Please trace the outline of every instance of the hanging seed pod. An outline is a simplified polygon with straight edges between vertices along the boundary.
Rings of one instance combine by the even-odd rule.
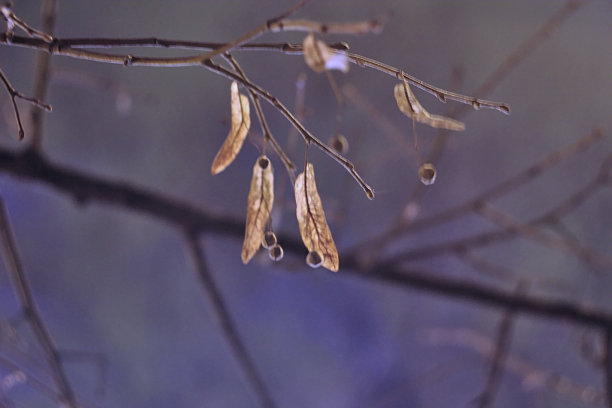
[[[306,258],[306,264],[312,268],[317,268],[321,266],[323,262],[323,261],[322,257],[320,253],[316,251],[313,251],[309,252]]]
[[[261,244],[264,248],[269,249],[275,245],[277,244],[277,239],[275,234],[271,231],[266,231],[262,240],[262,244]]]
[[[418,170],[418,174],[422,183],[427,186],[434,184],[436,177],[437,173],[436,169],[433,164],[429,163],[423,163]]]
[[[267,224],[273,206],[274,196],[274,178],[272,166],[270,161],[266,156],[262,155],[257,160],[253,168],[253,173],[247,203],[245,234],[241,256],[243,263],[248,263],[260,247],[264,238]]]
[[[276,262],[281,260],[284,256],[284,252],[281,246],[277,244],[275,244],[269,248],[269,255],[270,259]]]
[[[348,141],[344,135],[336,133],[329,139],[328,144],[332,149],[338,153],[343,155],[347,153],[349,146]]]

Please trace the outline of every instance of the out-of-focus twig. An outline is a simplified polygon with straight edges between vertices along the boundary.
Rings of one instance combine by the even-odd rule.
[[[552,372],[536,366],[533,362],[523,359],[518,356],[508,353],[504,361],[504,368],[509,372],[519,376],[522,380],[522,385],[525,390],[530,391],[546,388],[558,394],[577,400],[582,403],[596,406],[601,405],[604,395],[602,391],[589,385],[583,385],[564,375]],[[495,343],[488,337],[470,329],[462,328],[457,329],[441,328],[431,328],[422,330],[423,340],[434,346],[456,346],[468,349],[484,357],[493,358],[495,351]]]
[[[587,0],[568,0],[562,8],[554,14],[505,58],[503,62],[470,94],[485,96],[504,80],[522,61],[547,39],[574,13],[584,4]],[[407,231],[417,229],[424,223],[428,223],[430,221],[416,220],[410,217],[397,218],[386,233],[371,240],[377,245],[377,252],[382,251],[384,247],[394,239]],[[517,177],[500,184],[490,191],[486,193],[484,199],[488,199],[510,190],[526,181],[520,179],[530,175],[523,173]],[[457,207],[440,214],[438,223],[459,216],[453,212],[457,209],[459,213],[466,211]],[[456,119],[461,117],[470,111],[466,105],[461,105],[455,109],[451,116]],[[370,242],[361,247],[370,247]],[[533,169],[535,175],[540,172]],[[372,254],[367,256],[377,255]]]
[[[44,323],[33,296],[31,288],[18,254],[17,248],[9,222],[7,212],[2,199],[0,197],[0,232],[5,262],[17,296],[27,320],[31,326],[36,338],[43,350],[46,358],[52,370],[54,380],[60,391],[60,402],[72,408],[79,407],[73,390],[63,368],[60,354],[50,333]]]
[[[573,255],[596,268],[601,267],[612,271],[612,257],[599,253],[591,249],[580,244],[562,237],[548,234],[536,227],[531,226],[527,223],[523,223],[503,212],[486,203],[484,203],[476,208],[476,213],[497,224],[505,230],[515,233],[517,235]]]
[[[604,133],[599,129],[595,129],[575,142],[551,153],[539,161],[528,167],[514,176],[498,184],[469,201],[450,208],[424,218],[418,219],[407,225],[401,225],[367,241],[350,250],[351,253],[360,253],[361,249],[369,246],[371,242],[390,242],[405,233],[413,233],[442,224],[449,221],[474,212],[480,204],[507,195],[521,186],[534,180],[554,166],[569,158],[574,156],[590,147],[596,142],[602,139]],[[590,195],[597,189],[607,182],[607,173],[602,169],[593,181],[585,186],[569,199],[563,202],[572,204],[571,208],[575,208],[575,204],[583,200],[586,194]],[[558,211],[550,211],[537,222],[546,223],[560,218],[561,213],[565,214],[569,208],[565,206],[557,206]],[[479,242],[486,242],[490,240],[484,236],[478,239]],[[533,220],[530,225],[535,224]]]
[[[189,253],[194,265],[194,271],[199,281],[208,301],[229,349],[238,364],[243,375],[251,390],[261,406],[265,408],[274,408],[276,406],[263,380],[246,348],[242,339],[237,330],[228,310],[220,291],[217,286],[208,267],[204,251],[199,244],[197,234],[187,231],[185,234],[186,243]]]
[[[606,330],[603,337],[604,345],[604,357],[603,361],[604,381],[606,393],[607,405],[610,408],[612,408],[612,330]]]
[[[600,254],[573,241],[560,237],[546,235],[538,228],[549,225],[553,225],[561,218],[577,208],[586,200],[593,196],[610,182],[610,176],[605,162],[596,176],[568,197],[543,214],[522,224],[504,218],[503,222],[508,225],[504,228],[454,240],[411,249],[389,257],[384,261],[389,264],[394,264],[437,256],[448,253],[459,253],[500,242],[519,236],[521,230],[530,237],[535,237],[540,241],[564,250],[594,265],[609,268],[612,261],[608,255]],[[472,211],[476,213],[484,206],[484,202],[476,200],[473,204]]]
[[[47,53],[41,53],[38,58],[33,93],[34,98],[38,100],[45,100],[47,94],[51,73],[51,55]],[[57,0],[44,0],[42,5],[41,18],[42,19],[41,30],[51,37],[55,28],[57,9]],[[39,149],[42,142],[43,130],[42,123],[43,119],[42,112],[36,108],[30,110],[32,138],[29,146],[35,149]]]
[[[492,403],[500,383],[505,364],[507,354],[509,349],[515,317],[515,312],[513,308],[508,308],[504,313],[497,331],[497,337],[494,351],[492,357],[491,365],[489,370],[484,388],[480,394],[476,399],[479,408],[488,408]],[[520,283],[516,293],[524,293],[523,285]]]

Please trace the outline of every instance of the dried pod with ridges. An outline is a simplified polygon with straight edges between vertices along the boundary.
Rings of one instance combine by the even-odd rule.
[[[213,161],[211,168],[211,172],[214,176],[224,170],[235,158],[238,154],[248,133],[251,124],[250,115],[250,108],[248,96],[239,93],[238,84],[235,80],[231,85],[230,89],[231,97],[231,126],[230,131],[222,146]]]
[[[317,190],[313,166],[311,163],[307,163],[306,174],[300,173],[295,182],[296,214],[302,239],[309,252],[318,252],[322,260],[322,266],[334,272],[338,271],[339,267],[339,256],[329,228],[325,218],[321,200]]]
[[[313,33],[309,33],[303,40],[303,53],[306,64],[315,72],[320,73],[326,70],[339,70],[345,73],[349,71],[349,61],[347,56],[344,52],[332,49],[324,42],[315,38]]]
[[[260,247],[265,234],[266,225],[272,209],[274,198],[274,178],[272,165],[269,159],[265,155],[261,155],[257,160],[253,168],[253,173],[247,201],[247,206],[245,236],[243,244],[241,256],[243,263],[247,264]]]
[[[425,110],[415,96],[407,83],[405,82],[395,85],[394,94],[398,107],[401,112],[419,122],[435,128],[440,128],[449,130],[460,131],[465,130],[465,124],[450,118],[438,115],[434,115]]]

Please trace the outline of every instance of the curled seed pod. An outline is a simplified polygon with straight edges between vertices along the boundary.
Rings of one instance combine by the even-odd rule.
[[[284,254],[284,252],[281,246],[277,244],[275,244],[269,248],[269,256],[274,262],[279,261],[283,258]]]
[[[422,183],[425,185],[430,185],[434,184],[437,174],[436,169],[433,164],[429,163],[423,163],[418,170],[418,174]]]
[[[340,154],[346,154],[348,150],[349,146],[349,145],[348,141],[344,135],[337,133],[330,138],[328,143],[331,148],[335,151]]]
[[[262,240],[262,246],[267,249],[269,249],[277,244],[277,239],[275,234],[271,231],[266,231]]]
[[[316,251],[313,251],[309,252],[306,258],[306,264],[312,268],[317,268],[321,266],[323,261],[322,257],[320,253]]]

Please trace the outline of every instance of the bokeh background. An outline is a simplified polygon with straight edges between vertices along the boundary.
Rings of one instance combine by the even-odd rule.
[[[256,407],[196,281],[180,230],[148,216],[92,202],[82,205],[46,186],[0,174],[0,192],[7,205],[22,258],[44,319],[61,350],[69,351],[65,366],[72,384],[82,398],[104,407]],[[501,311],[363,280],[345,274],[307,268],[301,256],[287,255],[280,264],[271,264],[264,253],[245,267],[240,260],[241,239],[207,234],[202,240],[211,269],[240,332],[278,407],[468,407],[485,385],[490,361],[476,345],[494,341]],[[229,128],[229,81],[200,68],[126,68],[54,56],[49,98],[54,113],[45,114],[43,149],[51,160],[90,173],[143,186],[212,212],[243,218],[252,166],[259,152],[248,142],[235,163],[219,176],[210,177],[210,165]],[[612,2],[589,0],[526,58],[486,98],[510,103],[510,117],[487,109],[465,115],[466,132],[453,134],[437,164],[439,180],[425,192],[420,215],[427,215],[471,199],[558,148],[601,126],[606,137],[597,147],[577,156],[493,205],[522,220],[540,214],[590,180],[610,150],[612,78]],[[330,41],[348,41],[352,51],[388,63],[437,86],[469,94],[520,44],[566,3],[559,1],[422,1],[314,0],[295,16],[329,22],[382,18],[385,28],[377,35],[325,37]],[[397,109],[392,94],[395,78],[353,65],[348,75],[333,73],[340,86],[359,95],[379,113],[365,112],[353,98],[347,98],[339,129],[350,142],[349,157],[378,195],[371,202],[343,169],[317,150],[311,150],[319,188],[342,260],[343,251],[388,229],[405,206],[417,179],[418,160],[411,149],[412,125]],[[59,0],[56,37],[156,37],[229,42],[294,4],[287,0],[167,1],[97,1]],[[587,403],[580,393],[603,389],[603,375],[581,351],[598,346],[597,333],[563,322],[520,316],[513,331],[509,355],[530,364],[539,372],[560,374],[580,386],[576,395],[551,388],[514,370],[505,372],[494,406],[581,407]],[[577,303],[612,309],[610,270],[596,270],[568,255],[519,239],[477,252],[516,273],[515,278],[533,279],[529,293],[565,298]],[[336,132],[337,102],[325,76],[310,71],[301,57],[265,52],[234,53],[250,77],[293,108],[298,75],[305,74],[305,125],[323,141]],[[609,188],[588,201],[565,222],[582,244],[605,254],[612,251],[612,197]],[[37,362],[41,355],[22,319],[4,265],[0,267],[0,315],[17,329],[27,354],[11,355],[4,332],[4,353],[48,380]],[[16,88],[27,94],[33,86],[37,52],[5,46],[0,47],[0,66]],[[474,216],[394,242],[395,251],[468,235],[494,226]],[[513,282],[491,279],[450,256],[415,263],[433,273],[512,288]],[[277,231],[298,237],[291,187],[276,157],[278,202],[274,220]],[[284,147],[295,142],[291,158],[302,164],[303,146],[281,114],[264,105],[271,130]],[[6,396],[26,407],[56,407],[56,402],[26,383],[6,390]],[[1,92],[0,146],[19,150],[9,97]],[[15,1],[14,12],[37,28],[41,1]],[[454,106],[415,90],[425,108],[443,114]],[[422,153],[431,151],[436,130],[417,125]],[[302,41],[303,33],[264,34],[258,41]],[[76,352],[99,353],[107,363],[103,377],[95,360],[74,357]],[[123,49],[136,55],[186,55],[175,50]],[[385,131],[382,121],[388,120],[398,132]],[[259,128],[254,118],[253,136],[256,141]]]

